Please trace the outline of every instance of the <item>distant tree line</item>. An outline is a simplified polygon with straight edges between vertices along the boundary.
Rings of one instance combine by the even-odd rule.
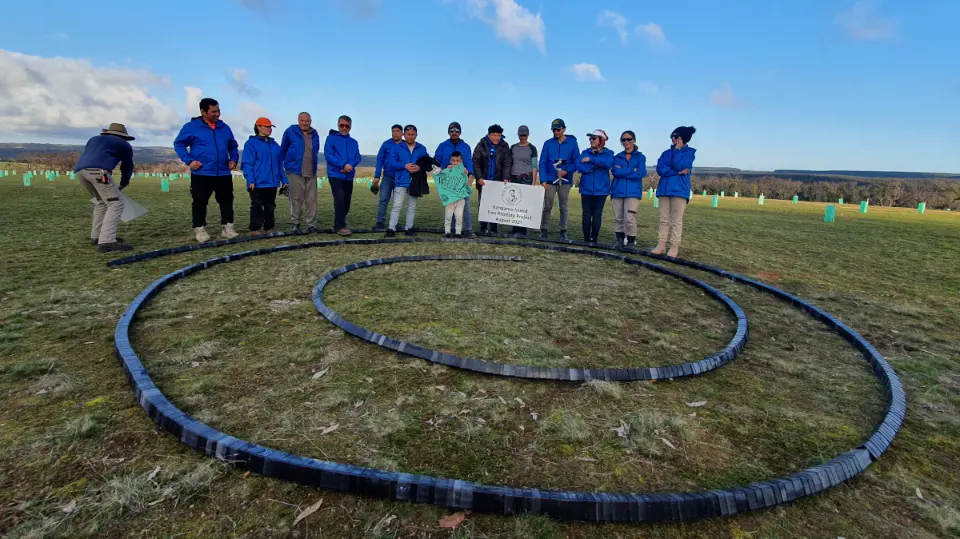
[[[846,203],[857,203],[868,199],[871,205],[894,207],[916,207],[919,202],[926,202],[928,208],[960,210],[960,181],[948,179],[913,179],[861,178],[845,181],[812,181],[812,177],[807,177],[805,182],[773,175],[745,177],[739,174],[695,175],[691,179],[692,190],[698,194],[706,190],[709,195],[725,192],[726,197],[738,192],[742,196],[755,198],[762,194],[767,198],[789,200],[796,195],[802,201],[835,202],[842,197]],[[659,180],[655,172],[647,177],[646,186],[655,188]]]
[[[18,154],[16,161],[23,164],[29,168],[34,168],[48,170],[65,171],[72,170],[80,156],[80,152],[67,152],[45,153],[30,152]],[[135,155],[135,172],[172,174],[170,173],[187,173],[188,169],[182,162],[176,159],[172,159],[162,162],[144,163],[136,163]]]

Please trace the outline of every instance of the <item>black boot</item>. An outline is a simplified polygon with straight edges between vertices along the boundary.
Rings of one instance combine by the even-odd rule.
[[[538,239],[541,240],[548,240],[548,231],[545,229],[541,229],[540,235]]]
[[[561,230],[560,233],[560,241],[568,242],[570,241],[566,230]]]
[[[622,233],[615,233],[617,240],[617,245],[618,247],[622,247],[624,245],[625,233],[620,232]]]
[[[395,230],[391,229],[388,229],[385,234],[385,237],[390,238],[395,237],[396,233]]]
[[[626,239],[626,246],[629,248],[635,248],[636,246],[636,236],[627,236]]]

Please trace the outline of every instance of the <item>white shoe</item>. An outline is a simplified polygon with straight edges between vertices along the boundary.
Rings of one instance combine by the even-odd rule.
[[[227,239],[232,239],[238,237],[239,234],[235,232],[233,223],[228,223],[222,226],[222,231],[221,236]]]
[[[209,234],[206,231],[204,226],[194,228],[196,239],[199,243],[203,243],[208,241],[211,239]]]

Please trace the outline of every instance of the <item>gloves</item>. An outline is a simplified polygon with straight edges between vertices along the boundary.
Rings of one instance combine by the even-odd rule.
[[[280,187],[279,192],[279,194],[283,196],[289,196],[289,184],[284,184]]]

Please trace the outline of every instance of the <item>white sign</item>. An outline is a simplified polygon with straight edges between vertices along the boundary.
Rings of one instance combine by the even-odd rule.
[[[480,204],[478,217],[480,221],[535,229],[539,229],[543,209],[544,187],[486,180],[483,186],[483,193]]]

